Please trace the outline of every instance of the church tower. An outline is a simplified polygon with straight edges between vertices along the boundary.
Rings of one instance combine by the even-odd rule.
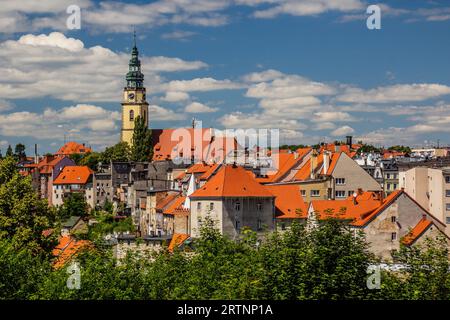
[[[126,86],[123,91],[122,114],[121,142],[127,142],[131,147],[134,127],[134,122],[137,117],[140,116],[145,119],[146,126],[148,126],[148,104],[146,100],[146,90],[143,84],[144,76],[141,70],[141,63],[139,59],[139,53],[136,44],[136,35],[134,32],[134,45],[132,49],[131,56],[129,63],[129,69],[126,75]]]

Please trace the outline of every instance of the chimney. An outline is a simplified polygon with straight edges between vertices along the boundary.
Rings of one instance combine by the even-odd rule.
[[[328,169],[329,165],[329,153],[326,151],[324,151],[323,156],[323,160],[324,164],[323,165],[324,170],[324,174],[327,174]]]
[[[352,136],[346,136],[346,143],[351,149],[352,143]]]
[[[315,174],[314,172],[316,168],[317,154],[315,153],[313,153],[310,158],[310,170],[311,168],[310,177],[311,179],[315,179]]]
[[[354,206],[355,205],[357,205],[358,204],[357,199],[357,193],[353,193],[352,198]]]
[[[37,150],[38,152],[37,144],[35,144],[35,151],[34,162],[36,165],[39,161],[38,160],[38,155]]]

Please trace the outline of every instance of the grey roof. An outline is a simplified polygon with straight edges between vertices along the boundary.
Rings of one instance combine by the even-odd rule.
[[[66,220],[62,222],[62,227],[69,228],[71,228],[75,226],[81,218],[80,216],[72,216]]]

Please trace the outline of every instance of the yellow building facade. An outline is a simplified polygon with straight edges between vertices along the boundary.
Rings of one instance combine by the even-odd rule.
[[[136,41],[134,41],[134,45],[131,54],[131,58],[129,64],[129,69],[126,75],[126,86],[123,91],[122,108],[122,117],[121,140],[123,142],[127,142],[131,147],[133,143],[133,134],[136,118],[140,117],[144,119],[146,126],[148,126],[148,107],[149,105],[146,100],[146,88],[143,86],[144,76],[141,70],[141,63],[139,59],[139,54],[136,45]]]

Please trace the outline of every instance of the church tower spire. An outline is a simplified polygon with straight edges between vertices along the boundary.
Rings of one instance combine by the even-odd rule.
[[[122,114],[122,119],[121,142],[127,142],[131,147],[135,120],[138,116],[143,117],[148,127],[148,104],[146,100],[146,90],[144,86],[144,75],[141,70],[141,62],[139,58],[139,52],[136,43],[136,33],[134,30],[133,37],[133,47],[131,51],[131,56],[129,63],[128,71],[125,77],[126,81],[126,86],[123,91]]]

